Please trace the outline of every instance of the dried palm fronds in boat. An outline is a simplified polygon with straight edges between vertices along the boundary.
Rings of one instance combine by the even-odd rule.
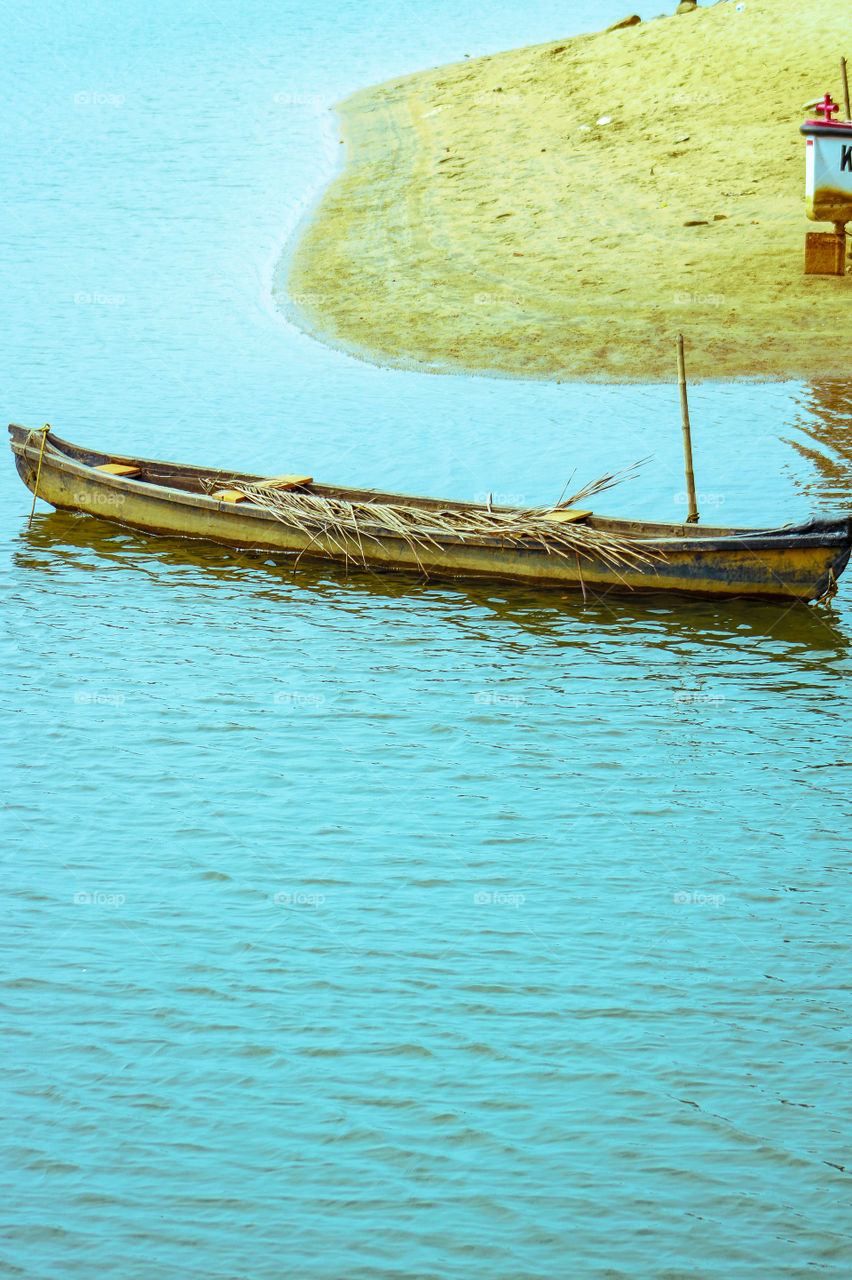
[[[418,551],[440,550],[446,542],[496,540],[500,546],[518,548],[535,544],[549,555],[574,556],[599,560],[614,569],[643,566],[663,558],[662,552],[632,539],[570,520],[571,510],[575,503],[617,483],[623,477],[612,475],[594,482],[565,502],[549,507],[505,510],[476,505],[460,508],[422,508],[378,501],[356,501],[282,489],[260,483],[233,482],[233,489],[308,537],[322,537],[331,540],[348,559],[365,564],[369,563],[363,541],[385,541],[389,536],[401,539],[419,560]],[[353,542],[360,548],[360,556],[352,553]]]

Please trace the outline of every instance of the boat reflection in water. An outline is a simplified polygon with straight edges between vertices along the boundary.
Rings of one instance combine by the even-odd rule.
[[[735,632],[737,645],[772,641],[762,648],[762,660],[785,659],[792,650],[801,660],[845,657],[851,644],[841,616],[794,601],[784,608],[751,599],[735,600],[620,593],[584,601],[579,593],[541,590],[523,584],[428,580],[415,573],[385,573],[304,559],[295,567],[292,557],[131,531],[103,520],[58,510],[37,516],[30,528],[22,530],[12,562],[21,569],[46,575],[45,590],[50,592],[64,576],[74,582],[82,572],[98,579],[98,589],[124,595],[130,608],[139,605],[139,575],[155,588],[191,590],[194,596],[227,613],[232,600],[235,615],[251,606],[256,615],[270,610],[273,623],[282,608],[304,598],[345,611],[395,608],[409,617],[433,609],[440,620],[477,638],[485,649],[514,635],[522,646],[526,637],[561,645],[583,637],[591,643],[627,645],[639,639],[659,644],[675,641],[703,644],[728,643]]]
[[[822,381],[809,384],[804,395],[798,399],[802,417],[797,425],[807,440],[790,438],[788,443],[813,466],[813,474],[806,479],[797,471],[792,474],[795,485],[813,501],[814,509],[824,510],[834,508],[847,511],[852,508],[852,384],[835,381]]]

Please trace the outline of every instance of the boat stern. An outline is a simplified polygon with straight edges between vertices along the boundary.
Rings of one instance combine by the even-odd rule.
[[[852,553],[852,515],[841,522],[841,527],[845,526],[845,543],[835,555],[832,561],[825,569],[814,586],[812,599],[818,603],[823,602],[828,603],[838,592],[838,580],[846,568]]]

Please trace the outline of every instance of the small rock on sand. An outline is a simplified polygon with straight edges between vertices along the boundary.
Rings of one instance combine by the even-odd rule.
[[[633,26],[641,23],[641,18],[634,14],[610,25],[606,30],[609,32]]]

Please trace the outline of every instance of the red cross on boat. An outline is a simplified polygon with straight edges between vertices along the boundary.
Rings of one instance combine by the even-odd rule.
[[[833,102],[830,94],[826,93],[823,101],[817,104],[814,108],[817,116],[823,114],[825,118],[826,123],[833,123],[832,114],[839,111],[839,106]]]

